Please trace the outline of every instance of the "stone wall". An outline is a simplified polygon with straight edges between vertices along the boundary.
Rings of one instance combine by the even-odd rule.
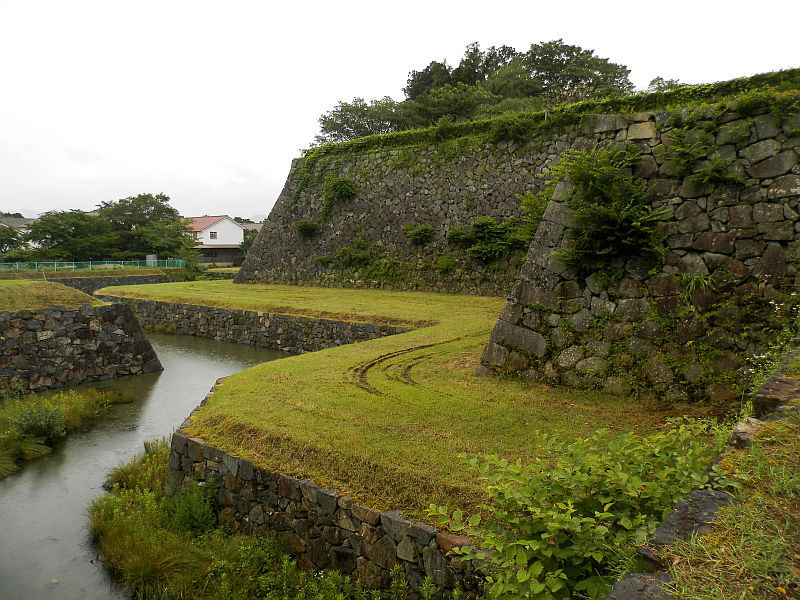
[[[158,283],[167,283],[173,280],[167,275],[128,275],[130,276],[99,275],[95,277],[62,277],[60,278],[56,275],[46,277],[48,281],[59,283],[79,290],[87,294],[91,295],[97,290],[107,286],[134,285]]]
[[[119,305],[93,307],[86,305],[79,308],[57,307],[32,311],[0,312],[0,391],[14,390],[30,392],[76,385],[89,382],[106,380],[115,377],[163,370],[162,366],[130,307]]]
[[[510,257],[490,268],[468,257],[464,251],[447,246],[446,235],[450,227],[467,228],[474,218],[487,215],[499,220],[521,216],[520,202],[514,195],[540,189],[542,176],[563,150],[572,145],[576,132],[572,131],[547,140],[537,139],[523,149],[505,143],[480,145],[454,157],[447,154],[445,146],[388,150],[338,158],[324,165],[321,161],[310,170],[314,184],[303,186],[301,173],[305,159],[295,160],[281,194],[247,256],[235,282],[276,282],[357,287],[383,287],[383,282],[370,280],[370,275],[362,270],[343,270],[323,264],[316,259],[334,254],[344,246],[352,246],[359,235],[376,255],[398,261],[390,268],[405,272],[389,287],[489,294],[506,294],[511,286],[520,261]],[[301,219],[316,220],[323,202],[323,183],[326,172],[355,180],[356,196],[333,207],[330,217],[313,237],[305,238],[296,232],[293,224]],[[429,224],[433,230],[433,239],[423,246],[414,246],[402,227]],[[445,272],[436,266],[441,255],[453,256],[455,268]]]
[[[167,327],[172,333],[210,338],[216,340],[244,344],[296,353],[304,353],[411,331],[409,327],[353,322],[243,310],[237,310],[196,305],[114,297],[108,295],[104,300],[124,303],[132,307],[142,325]]]
[[[355,577],[367,588],[388,588],[390,569],[400,566],[411,589],[419,591],[427,575],[439,587],[452,588],[458,581],[465,590],[475,590],[478,582],[470,562],[446,554],[450,549],[470,543],[468,538],[444,533],[424,523],[407,521],[398,511],[380,511],[355,503],[352,498],[317,486],[312,480],[295,478],[254,465],[251,461],[228,454],[208,444],[202,439],[188,436],[180,430],[173,433],[170,456],[170,473],[180,482],[186,477],[215,486],[220,519],[238,531],[276,535],[288,552],[298,558],[301,565],[308,568],[333,569]]]
[[[680,400],[706,398],[723,401],[735,398],[748,386],[752,372],[748,359],[764,352],[788,323],[795,323],[799,277],[797,267],[800,244],[800,165],[800,113],[778,118],[766,112],[749,116],[709,109],[699,113],[689,134],[711,136],[716,154],[729,164],[727,174],[740,175],[742,185],[704,184],[677,175],[676,162],[667,160],[662,151],[674,141],[669,113],[634,115],[632,122],[610,116],[597,119],[595,129],[606,143],[633,142],[642,155],[636,173],[648,187],[652,206],[666,209],[671,217],[660,226],[667,252],[664,263],[635,257],[619,262],[625,276],[606,289],[595,275],[582,279],[558,262],[554,252],[568,243],[569,216],[564,201],[570,184],[560,184],[545,214],[511,294],[486,347],[479,372],[516,372],[535,380],[586,388],[602,388],[609,392]],[[591,147],[595,138],[573,146]]]

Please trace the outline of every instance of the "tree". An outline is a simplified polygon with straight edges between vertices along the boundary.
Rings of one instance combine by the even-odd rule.
[[[117,244],[108,258],[132,260],[143,260],[146,254],[154,253],[164,256],[176,257],[183,256],[188,248],[194,247],[194,241],[189,228],[184,222],[177,210],[168,204],[170,198],[163,194],[140,194],[134,197],[130,197],[114,202],[104,202],[99,205],[99,217],[107,221],[117,237]]]
[[[29,227],[27,239],[39,245],[33,254],[38,260],[57,260],[84,261],[105,259],[116,247],[118,239],[110,224],[106,219],[77,210],[69,211],[50,211],[44,214]]]
[[[517,56],[515,49],[505,45],[498,48],[492,46],[484,52],[481,51],[478,42],[473,42],[466,47],[465,53],[458,66],[451,72],[450,84],[462,83],[470,85],[481,83],[498,70],[507,64]]]
[[[320,132],[315,138],[315,143],[320,144],[345,141],[369,135],[387,133],[403,128],[401,115],[397,102],[388,96],[381,99],[373,99],[369,104],[362,98],[355,97],[351,103],[341,101],[331,110],[319,117]]]
[[[458,83],[454,85],[447,85],[437,88],[422,96],[407,102],[409,118],[423,126],[433,125],[443,116],[448,115],[455,120],[466,120],[473,119],[479,106],[495,104],[503,99],[478,86]]]
[[[238,217],[240,216],[236,216],[232,219],[236,222],[241,224],[245,223],[252,224],[256,223],[254,221],[248,218]]]
[[[4,254],[12,250],[22,249],[25,245],[23,237],[16,229],[0,224],[0,254]]]
[[[443,62],[433,61],[421,71],[411,71],[408,77],[407,86],[402,90],[408,99],[414,99],[434,89],[451,83],[451,69],[444,60]]]
[[[236,262],[239,266],[243,261],[250,249],[258,234],[258,230],[248,229],[244,230],[243,240],[239,246],[239,256]]]
[[[530,50],[521,57],[521,64],[527,69],[529,76],[541,89],[540,94],[548,106],[594,98],[598,98],[628,94],[634,90],[628,76],[631,71],[623,65],[612,63],[607,59],[596,56],[593,50],[585,50],[577,46],[567,45],[560,39],[541,44],[532,44]]]
[[[678,88],[684,85],[678,79],[672,79],[666,80],[658,75],[650,81],[646,91],[649,93],[670,91]]]

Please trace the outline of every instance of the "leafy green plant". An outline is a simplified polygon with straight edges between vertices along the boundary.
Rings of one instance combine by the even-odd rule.
[[[52,446],[66,437],[66,431],[63,408],[45,401],[19,401],[15,413],[10,419],[11,430],[22,436],[30,436],[41,439],[47,446]]]
[[[317,233],[319,226],[317,222],[306,219],[301,219],[293,223],[294,230],[302,237],[307,238],[311,238]]]
[[[325,255],[315,258],[314,261],[326,266],[334,266],[340,269],[348,269],[353,270],[366,268],[375,262],[378,258],[376,251],[371,247],[367,243],[361,234],[357,234],[353,239],[353,246],[343,246],[336,251],[333,255]]]
[[[490,503],[481,507],[488,516],[484,519],[477,513],[467,517],[459,510],[450,514],[446,508],[431,506],[431,514],[453,531],[466,531],[476,543],[474,547],[463,547],[459,552],[476,561],[486,570],[489,595],[493,598],[513,598],[522,597],[552,599],[584,595],[598,599],[610,589],[615,564],[633,554],[632,544],[642,543],[668,513],[675,501],[706,480],[702,474],[711,454],[703,437],[709,430],[706,424],[686,419],[666,431],[643,437],[628,433],[614,438],[604,429],[586,440],[567,441],[560,437],[537,433],[543,440],[549,459],[538,459],[531,464],[513,463],[495,456],[467,459],[485,483]]]
[[[499,116],[493,120],[489,139],[496,143],[502,141],[509,141],[518,144],[522,144],[526,142],[530,135],[531,127],[529,121],[514,113],[509,113]]]
[[[433,128],[433,139],[438,142],[444,141],[455,136],[458,132],[452,115],[446,114],[439,118]]]
[[[694,275],[686,273],[676,273],[675,278],[682,289],[679,295],[684,302],[690,303],[695,294],[713,288],[714,284],[714,280],[708,275]]]
[[[437,259],[434,265],[434,269],[440,273],[447,274],[453,271],[457,264],[456,260],[452,255],[446,254],[441,254]]]
[[[454,226],[449,229],[447,236],[448,244],[465,249],[469,256],[483,263],[489,263],[512,251],[526,248],[528,242],[521,233],[516,219],[510,218],[500,222],[489,216],[474,218],[468,231]]]
[[[213,487],[202,487],[192,480],[187,487],[168,478],[163,501],[160,503],[159,524],[163,527],[196,533],[204,533],[216,527],[217,523],[217,516],[212,502]]]
[[[434,231],[432,226],[428,224],[422,224],[415,226],[408,224],[403,227],[403,230],[411,243],[415,245],[425,245],[432,240]]]
[[[546,209],[552,196],[553,188],[551,187],[546,189],[544,193],[540,194],[535,194],[529,190],[522,194],[516,194],[515,197],[520,201],[523,218],[520,230],[523,237],[529,241],[533,239]]]
[[[566,232],[571,244],[557,253],[558,259],[584,277],[598,271],[607,281],[618,277],[620,260],[635,256],[646,256],[662,261],[665,253],[661,237],[656,230],[656,225],[666,217],[667,211],[653,209],[648,200],[647,190],[639,179],[627,173],[638,161],[638,154],[624,152],[611,147],[597,146],[590,150],[569,150],[562,155],[561,162],[552,169],[551,184],[566,180],[572,184],[566,203],[572,214],[573,222]]]
[[[335,204],[344,200],[348,200],[356,195],[356,188],[355,183],[351,178],[337,176],[330,172],[325,178],[323,186],[323,202],[317,222],[324,223],[330,216],[332,209]]]
[[[742,186],[745,182],[745,176],[741,173],[729,171],[730,162],[715,154],[712,158],[694,169],[693,173],[689,177],[690,181],[702,184],[711,183]]]

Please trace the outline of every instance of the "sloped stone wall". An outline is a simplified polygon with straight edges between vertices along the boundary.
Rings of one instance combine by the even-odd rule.
[[[538,380],[584,388],[601,388],[609,392],[681,400],[707,398],[722,401],[736,397],[749,383],[752,373],[748,361],[774,343],[785,324],[795,322],[798,284],[800,176],[800,115],[794,113],[779,120],[768,112],[745,118],[729,111],[721,115],[709,109],[707,118],[698,118],[695,131],[715,132],[716,152],[730,162],[729,172],[741,174],[743,185],[698,184],[689,177],[677,177],[676,163],[665,160],[662,150],[670,144],[670,114],[638,115],[632,124],[612,115],[598,120],[609,142],[634,142],[642,157],[636,172],[648,187],[652,206],[667,209],[671,217],[660,226],[667,252],[664,264],[634,256],[622,264],[624,277],[606,289],[594,275],[581,279],[559,262],[554,252],[568,244],[569,215],[564,202],[569,184],[561,183],[544,216],[510,296],[485,349],[478,373],[514,372]]]
[[[87,294],[91,295],[97,290],[107,286],[134,285],[158,283],[167,283],[173,280],[167,275],[140,275],[118,276],[108,275],[110,276],[84,277],[66,277],[48,276],[48,281],[59,283],[79,290]]]
[[[622,128],[629,140],[647,140],[657,132],[652,115],[639,116],[629,127],[621,117],[599,116],[579,125],[565,126],[563,131],[539,136],[520,147],[512,142],[487,143],[450,154],[452,148],[446,145],[378,151],[343,157],[310,168],[311,185],[301,177],[305,159],[294,160],[284,188],[237,275],[235,282],[276,282],[359,287],[381,287],[383,283],[370,280],[368,274],[358,270],[343,271],[320,262],[319,258],[333,255],[344,246],[351,246],[359,235],[375,253],[411,268],[393,287],[451,292],[505,295],[511,289],[519,264],[512,256],[488,267],[447,243],[447,234],[451,227],[468,228],[473,219],[488,215],[498,220],[521,217],[520,201],[515,195],[541,191],[550,167],[558,161],[562,152],[571,147],[588,147],[615,138]],[[330,217],[312,238],[303,238],[293,226],[300,219],[315,220],[323,205],[325,173],[351,178],[356,185],[356,197],[334,205]],[[421,247],[411,243],[403,229],[404,225],[431,225],[433,240]],[[444,272],[437,269],[437,262],[444,254],[456,260],[454,269]]]
[[[32,311],[0,312],[0,391],[15,390],[22,392],[31,392],[77,385],[82,383],[105,380],[120,376],[159,371],[163,368],[130,307],[119,305],[93,307],[85,305],[79,308],[57,307]]]
[[[104,300],[121,303],[132,307],[144,327],[162,326],[168,328],[172,333],[210,338],[215,340],[249,345],[296,353],[304,353],[411,331],[410,327],[354,322],[252,311],[107,296],[102,296]]]

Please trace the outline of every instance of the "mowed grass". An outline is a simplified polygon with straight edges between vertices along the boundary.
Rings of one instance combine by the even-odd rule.
[[[531,461],[541,457],[538,431],[556,432],[569,437],[587,436],[602,428],[645,433],[662,426],[670,415],[700,412],[693,407],[662,407],[625,397],[617,398],[600,393],[554,388],[513,378],[479,377],[472,374],[506,299],[457,295],[265,285],[242,285],[221,281],[117,287],[97,293],[254,310],[378,322],[405,323],[419,327],[412,332],[288,358],[255,366],[226,379],[200,411],[194,413],[188,432],[269,469],[313,480],[324,487],[334,488],[378,509],[398,508],[420,519],[431,502],[471,509],[483,500],[482,489],[459,455],[497,454],[514,460]]]
[[[77,307],[87,304],[97,306],[105,303],[80,291],[58,283],[20,279],[11,279],[9,280],[0,280],[0,310],[12,312],[25,309],[34,310],[53,306]]]

